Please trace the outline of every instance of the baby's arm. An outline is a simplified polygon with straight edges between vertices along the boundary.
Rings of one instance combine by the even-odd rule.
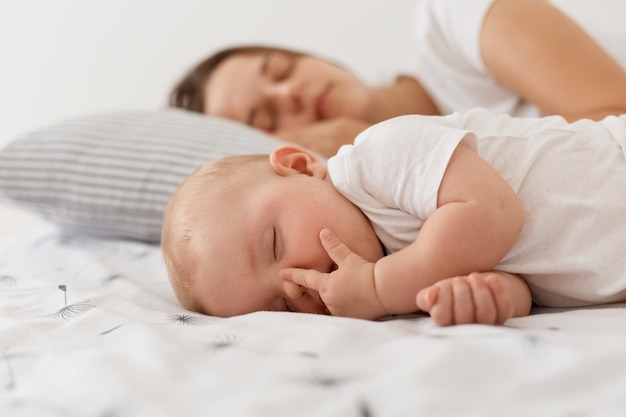
[[[529,313],[532,302],[531,296],[528,286],[519,276],[499,271],[493,271],[485,273],[474,273],[464,276],[444,279],[431,286],[420,291],[416,298],[417,305],[421,310],[429,312],[435,323],[441,326],[472,323],[491,324],[501,324],[510,318],[524,316]]]
[[[436,210],[425,222],[415,241],[402,250],[379,260],[375,266],[375,286],[381,303],[389,313],[406,313],[415,308],[415,295],[422,289],[428,287],[445,278],[466,275],[475,271],[492,271],[514,245],[522,231],[524,216],[522,204],[507,182],[495,169],[470,148],[461,143],[452,155],[440,185]]]
[[[500,174],[476,153],[464,144],[459,144],[451,158],[439,188],[437,209],[425,222],[415,241],[404,249],[380,259],[375,264],[366,261],[353,253],[333,235],[322,235],[322,244],[339,268],[329,274],[311,270],[291,269],[280,272],[283,278],[317,291],[331,313],[337,315],[365,318],[377,318],[387,314],[401,314],[414,312],[416,308],[416,295],[419,291],[447,278],[467,275],[475,271],[492,271],[518,240],[523,224],[523,207],[512,189]],[[522,300],[521,305],[527,304]]]
[[[501,324],[510,318],[524,316],[529,313],[532,302],[531,294],[527,285],[520,276],[500,271],[492,271],[484,273],[472,273],[468,275],[444,279],[420,291],[415,298],[416,307],[429,313],[435,322],[441,326],[470,323],[493,324]],[[373,271],[375,264],[367,261],[353,252],[328,229],[321,231],[320,238],[323,246],[332,259],[339,267],[330,273],[294,268],[281,271],[283,277],[319,293],[327,308],[334,315],[370,319],[376,319],[385,315],[386,311],[379,301],[377,296]]]

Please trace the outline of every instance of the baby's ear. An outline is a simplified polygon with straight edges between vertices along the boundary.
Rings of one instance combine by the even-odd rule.
[[[273,151],[270,156],[270,163],[276,173],[282,176],[295,175],[302,174],[321,178],[325,178],[327,174],[327,168],[315,154],[305,149],[290,145],[285,145]]]

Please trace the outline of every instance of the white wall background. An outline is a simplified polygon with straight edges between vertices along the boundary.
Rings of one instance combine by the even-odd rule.
[[[408,65],[411,42],[409,38],[411,0],[252,0],[0,0],[0,143],[4,143],[19,132],[66,117],[109,109],[152,108],[164,105],[170,88],[186,69],[216,49],[236,43],[272,43],[320,53],[335,59],[372,81],[385,81],[396,73],[397,68]]]
[[[410,15],[414,0],[62,0],[0,0],[0,147],[22,132],[66,118],[108,110],[151,109],[166,106],[169,90],[178,78],[193,64],[218,48],[240,43],[271,43],[321,54],[344,64],[370,82],[386,82],[411,63]],[[2,221],[0,234],[38,224],[35,218],[21,214],[18,221],[11,222],[11,231]],[[0,217],[20,214],[0,206]]]

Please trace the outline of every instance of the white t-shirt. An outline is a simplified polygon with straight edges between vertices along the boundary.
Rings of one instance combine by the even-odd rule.
[[[480,51],[480,35],[484,17],[494,0],[418,0],[415,8],[413,33],[416,47],[415,64],[415,74],[434,100],[442,114],[468,110],[475,107],[486,108],[496,113],[505,113],[517,116],[540,116],[539,110],[533,105],[522,101],[516,94],[498,84],[487,72]],[[550,2],[579,24],[626,69],[626,0],[553,0]]]
[[[626,114],[620,117],[610,116],[600,122],[584,120],[569,124],[557,116],[536,119],[496,116],[482,109],[475,109],[464,115],[459,113],[438,117],[412,115],[395,118],[372,126],[357,137],[354,145],[343,146],[327,163],[334,186],[366,214],[387,252],[392,253],[402,249],[415,240],[423,224],[437,207],[437,193],[450,157],[460,141],[464,141],[500,172],[522,201],[526,216],[522,236],[496,269],[520,274],[530,286],[535,302],[546,306],[569,307],[626,300]]]

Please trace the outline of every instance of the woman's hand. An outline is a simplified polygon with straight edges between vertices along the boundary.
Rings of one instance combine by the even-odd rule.
[[[355,119],[343,117],[327,120],[315,123],[304,127],[277,131],[273,135],[279,138],[296,144],[302,146],[319,154],[326,158],[333,156],[342,145],[348,144],[352,144],[356,136],[368,127],[368,123]]]
[[[285,269],[280,272],[280,276],[301,286],[317,292],[332,315],[366,319],[377,319],[385,315],[385,311],[378,299],[374,282],[374,263],[369,262],[355,253],[342,242],[329,229],[324,229],[320,234],[322,245],[332,260],[337,265],[337,269],[329,273],[324,273],[320,271],[294,268]]]

